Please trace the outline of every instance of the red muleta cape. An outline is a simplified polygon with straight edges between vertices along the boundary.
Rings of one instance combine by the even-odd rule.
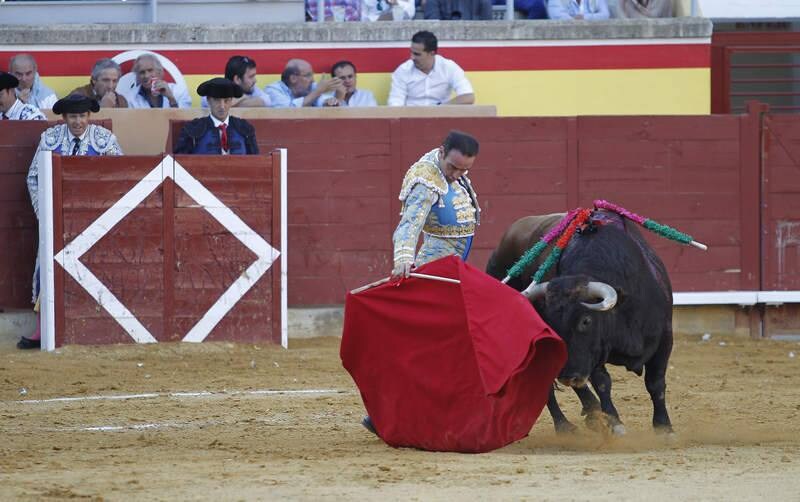
[[[382,439],[393,447],[413,447],[433,451],[484,452],[499,448],[527,436],[546,403],[550,387],[566,360],[566,345],[541,319],[535,310],[521,294],[452,255],[424,265],[414,272],[459,279],[462,283],[456,284],[411,277],[398,283],[386,283],[358,293],[347,295],[343,336],[340,353],[343,364],[359,388],[365,407]]]

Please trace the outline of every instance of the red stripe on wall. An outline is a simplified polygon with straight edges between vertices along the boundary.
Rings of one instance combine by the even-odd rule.
[[[663,68],[710,68],[710,44],[671,44],[649,45],[619,45],[536,47],[454,47],[441,49],[440,54],[456,61],[465,71],[554,70],[640,69]],[[298,49],[237,49],[225,50],[201,49],[156,51],[177,65],[183,74],[221,74],[229,57],[238,54],[245,54],[257,60],[259,73],[280,73],[286,61],[292,58],[302,58],[308,60],[318,72],[326,71],[335,62],[343,59],[352,61],[360,72],[381,73],[391,72],[408,58],[409,50],[404,48],[350,48]],[[88,75],[96,59],[111,57],[125,51],[121,49],[98,51],[61,51],[33,52],[42,76],[71,76]],[[16,53],[9,51],[0,51],[0,67],[7,68],[9,58]],[[131,62],[123,67],[129,71]]]

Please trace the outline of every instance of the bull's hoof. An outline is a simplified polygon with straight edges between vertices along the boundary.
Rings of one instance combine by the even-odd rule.
[[[675,436],[675,433],[671,425],[654,424],[654,430],[656,434],[668,436]]]
[[[599,410],[594,410],[587,413],[585,420],[586,425],[589,429],[604,435],[622,436],[627,433],[625,426],[618,419]]]
[[[578,430],[577,426],[566,420],[556,423],[555,424],[555,429],[557,434],[562,435],[573,434]]]
[[[609,425],[608,418],[602,411],[597,410],[593,410],[586,414],[585,423],[588,428],[593,431],[603,433],[608,433],[609,429]]]
[[[611,427],[611,431],[614,436],[622,436],[626,435],[627,431],[624,425],[622,424],[618,424]]]

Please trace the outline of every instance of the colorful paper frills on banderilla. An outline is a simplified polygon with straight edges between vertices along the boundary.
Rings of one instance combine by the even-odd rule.
[[[555,245],[550,254],[533,275],[531,285],[536,285],[559,259],[561,254],[568,244],[575,232],[591,215],[592,209],[577,208],[572,210],[538,242],[524,253],[522,257],[507,271],[507,276],[501,281],[505,283],[521,274],[524,270],[534,262],[554,239],[558,238]],[[708,249],[706,245],[696,241],[689,235],[675,229],[639,215],[615,204],[599,198],[593,202],[595,209],[603,209],[614,212],[661,236],[684,244],[688,244],[704,251]]]

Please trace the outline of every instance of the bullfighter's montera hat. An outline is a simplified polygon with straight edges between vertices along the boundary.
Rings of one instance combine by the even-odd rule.
[[[6,72],[0,71],[0,90],[17,88],[19,84],[19,80],[11,74]]]
[[[80,113],[91,112],[95,113],[99,111],[100,107],[98,102],[94,99],[80,94],[72,94],[59,100],[54,104],[52,109],[55,114],[61,115],[69,113]]]
[[[230,80],[219,77],[207,81],[200,84],[197,89],[198,95],[203,96],[217,98],[227,98],[231,97],[238,98],[243,95],[243,91],[241,87]]]

